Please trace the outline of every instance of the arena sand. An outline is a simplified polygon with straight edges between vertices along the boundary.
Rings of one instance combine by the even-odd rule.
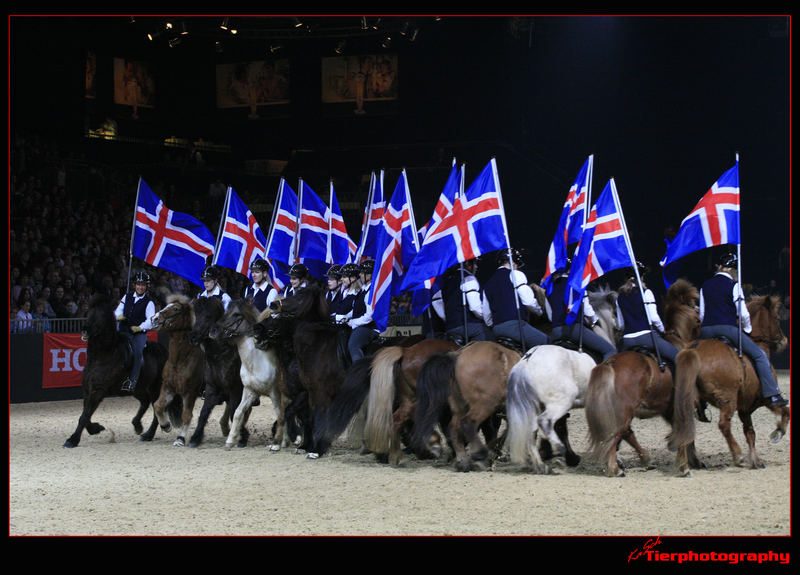
[[[273,454],[267,450],[274,413],[268,398],[255,408],[248,424],[252,434],[248,447],[226,451],[218,422],[223,410],[217,406],[208,423],[205,443],[198,448],[172,446],[176,434],[158,431],[153,442],[141,442],[130,423],[138,403],[128,397],[106,398],[93,418],[107,429],[96,436],[84,435],[78,448],[61,447],[78,422],[81,400],[10,405],[10,536],[172,536],[234,535],[239,536],[366,536],[785,536],[790,535],[790,425],[788,434],[778,445],[768,442],[776,419],[763,407],[754,413],[758,451],[767,468],[757,470],[733,467],[725,441],[717,429],[718,411],[712,408],[712,423],[698,423],[697,450],[708,468],[694,471],[689,479],[677,477],[664,439],[670,429],[662,419],[634,420],[634,429],[642,445],[650,451],[657,469],[643,470],[634,451],[625,444],[619,452],[628,470],[625,478],[607,478],[596,464],[583,461],[577,468],[561,469],[547,476],[529,474],[499,460],[491,471],[459,473],[447,461],[422,461],[408,456],[406,468],[392,468],[358,452],[345,435],[321,459],[311,460],[289,448]],[[573,448],[582,455],[588,445],[584,411],[573,410],[569,423]],[[780,389],[788,396],[790,375],[779,372]],[[734,435],[746,450],[738,416],[734,421]]]

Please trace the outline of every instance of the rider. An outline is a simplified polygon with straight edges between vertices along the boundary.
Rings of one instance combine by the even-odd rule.
[[[364,260],[359,266],[360,277],[362,285],[353,302],[352,314],[347,323],[353,329],[348,342],[348,349],[352,362],[356,361],[364,356],[366,347],[380,335],[376,325],[372,319],[372,309],[366,304],[371,285],[374,264],[374,260]]]
[[[252,302],[259,312],[263,312],[275,298],[277,295],[277,290],[270,285],[267,279],[268,264],[265,259],[259,258],[252,261],[250,265],[251,277],[253,281],[252,285],[247,287],[245,291],[244,297]]]
[[[483,321],[482,309],[481,288],[475,275],[478,265],[478,259],[474,258],[463,263],[463,282],[461,278],[461,265],[455,265],[446,272],[443,279],[441,292],[444,305],[445,332],[450,338],[457,339],[463,338],[465,331],[469,341],[494,341],[491,331]],[[464,308],[466,304],[466,315]]]
[[[131,341],[133,352],[133,364],[129,376],[122,384],[122,391],[134,392],[139,377],[143,361],[143,351],[147,342],[147,330],[152,329],[151,319],[156,313],[155,305],[147,292],[150,281],[149,275],[143,271],[139,271],[134,278],[134,290],[126,294],[121,300],[115,311],[116,320],[120,323],[119,331]]]
[[[338,307],[342,300],[342,265],[335,264],[330,267],[326,273],[327,285],[327,291],[325,297],[332,317],[336,315]]]
[[[219,279],[221,274],[219,268],[215,265],[210,265],[205,268],[201,276],[205,290],[196,297],[216,297],[221,299],[225,310],[227,310],[228,306],[231,301],[231,297],[226,293],[224,292],[219,284]]]
[[[586,325],[593,327],[598,322],[596,314],[587,297],[583,297],[583,319],[585,326],[576,321],[569,326],[566,322],[568,311],[565,299],[570,262],[568,259],[565,266],[556,270],[552,276],[552,288],[546,299],[546,307],[549,318],[552,324],[552,330],[548,342],[553,343],[559,340],[568,339],[577,343],[582,336],[582,346],[601,355],[604,360],[617,353],[616,346],[595,333]]]
[[[653,292],[645,286],[644,277],[647,269],[642,262],[636,262],[641,282],[641,291],[637,285],[636,272],[632,267],[628,270],[626,282],[619,289],[616,303],[618,328],[623,332],[619,350],[625,350],[634,347],[643,347],[654,351],[654,344],[657,349],[661,358],[669,360],[674,366],[675,358],[679,350],[662,336],[665,329],[658,312]],[[651,335],[651,325],[655,330]]]
[[[341,275],[341,291],[342,297],[332,315],[336,323],[346,325],[348,321],[352,316],[353,304],[355,299],[361,290],[360,269],[358,264],[353,263],[349,263],[342,266]]]
[[[716,274],[702,285],[700,292],[700,303],[701,339],[723,336],[734,342],[739,341],[738,321],[741,321],[743,332],[741,338],[742,352],[752,360],[761,383],[763,395],[769,406],[784,406],[789,403],[780,393],[768,356],[748,335],[752,329],[749,313],[744,302],[744,295],[739,284],[734,278],[737,274],[738,262],[736,254],[725,254],[720,258]]]
[[[521,250],[513,248],[500,252],[497,258],[497,269],[485,285],[483,293],[483,317],[486,324],[493,330],[494,336],[512,339],[520,344],[521,331],[525,341],[523,347],[525,351],[536,345],[547,344],[547,335],[532,326],[518,315],[529,311],[537,316],[543,313],[541,307],[538,303],[524,273],[518,269],[524,266]],[[510,250],[513,264],[508,260]],[[517,309],[517,301],[521,307]]]
[[[297,263],[292,265],[289,271],[290,283],[284,289],[282,293],[284,298],[293,296],[301,289],[308,286],[309,272],[308,267],[301,263]]]

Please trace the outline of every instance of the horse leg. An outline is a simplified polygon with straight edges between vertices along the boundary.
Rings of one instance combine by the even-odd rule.
[[[568,434],[567,420],[570,416],[569,412],[568,412],[558,419],[554,425],[555,432],[565,448],[565,460],[568,467],[576,467],[580,462],[581,458],[573,450],[569,441]]]
[[[182,427],[177,438],[173,443],[174,446],[185,446],[185,439],[188,433],[193,416],[193,409],[197,396],[194,392],[190,392],[185,396],[183,398]]]
[[[489,450],[487,446],[481,439],[478,433],[478,427],[472,419],[464,419],[462,422],[462,431],[464,439],[468,446],[468,459],[467,464],[470,470],[474,469],[479,470],[486,470],[489,457]],[[490,425],[490,434],[496,435],[496,430]]]
[[[739,412],[739,418],[742,423],[744,433],[749,449],[748,458],[750,467],[754,469],[762,469],[766,467],[764,463],[760,459],[757,453],[755,442],[756,435],[752,420],[752,413],[741,410]]]
[[[99,389],[94,389],[84,397],[84,406],[76,428],[72,435],[66,440],[63,446],[69,448],[75,447],[79,444],[82,433],[84,429],[91,435],[97,434],[105,428],[97,423],[91,422],[91,417],[105,395],[106,390],[101,388]]]
[[[205,390],[205,399],[198,418],[196,428],[189,441],[189,447],[196,448],[201,444],[204,438],[204,430],[210,415],[213,409],[219,402],[222,398],[222,394],[220,394],[214,385],[206,385]]]
[[[161,389],[158,399],[153,404],[155,414],[161,428],[165,432],[170,432],[172,428],[172,425],[170,420],[165,413],[166,406],[170,404],[176,394],[164,385]]]
[[[244,418],[251,408],[252,404],[258,396],[254,391],[247,387],[245,387],[242,394],[242,398],[234,413],[230,429],[225,446],[225,450],[230,450],[239,439]]]
[[[469,460],[467,455],[459,417],[454,415],[447,426],[447,432],[455,457],[456,461],[455,465],[457,470],[462,472],[466,472],[470,471],[470,467]]]
[[[270,392],[270,396],[276,416],[276,426],[272,442],[269,447],[270,452],[276,452],[289,444],[286,441],[285,421],[286,401],[285,397],[275,384]]]
[[[567,412],[568,407],[552,404],[547,405],[545,409],[537,418],[537,423],[538,427],[547,437],[552,449],[554,461],[562,465],[566,464],[565,456],[567,450],[558,433],[556,432],[554,422],[561,420]],[[567,428],[564,424],[564,432]]]
[[[651,462],[649,453],[640,445],[630,425],[629,424],[621,436],[621,439],[627,442],[638,454],[641,463],[647,470],[656,468]]]
[[[238,405],[238,401],[233,401],[229,395],[224,402],[225,406],[224,411],[221,417],[219,422],[221,431],[223,436],[227,437],[230,431],[230,422],[232,418],[234,409],[231,405]]]
[[[141,434],[140,435],[140,441],[151,441],[154,437],[158,424],[158,420],[154,413],[153,418],[149,427],[147,431]]]
[[[391,426],[389,464],[396,467],[404,466],[402,459],[402,452],[401,431],[413,412],[415,405],[406,399],[403,399],[398,407],[393,413]]]
[[[144,414],[147,410],[149,406],[149,400],[145,397],[140,397],[136,399],[138,399],[140,404],[138,409],[134,417],[131,422],[134,428],[136,434],[141,435],[143,431],[143,427],[141,423],[141,420]]]
[[[726,440],[735,466],[739,467],[743,466],[743,458],[740,446],[736,441],[731,432],[731,422],[733,415],[733,408],[727,401],[720,409],[720,418],[718,426],[723,436]]]

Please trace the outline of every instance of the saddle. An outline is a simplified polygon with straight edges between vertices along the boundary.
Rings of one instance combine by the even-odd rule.
[[[650,357],[658,363],[659,359],[653,350],[649,348],[642,346],[633,346],[625,351],[632,351],[646,355]],[[671,373],[675,373],[674,365],[666,358],[661,357],[661,363],[665,366],[670,368]]]
[[[524,352],[520,343],[513,339],[508,337],[502,336],[496,336],[495,339],[496,343],[521,354]]]
[[[600,364],[602,361],[602,354],[590,349],[585,348],[581,349],[577,341],[567,337],[563,337],[552,341],[550,344],[562,347],[574,351],[579,351],[587,354],[592,357],[596,364]]]
[[[738,349],[738,344],[726,336],[722,335],[716,335],[705,339],[714,339],[722,342],[735,349]],[[695,340],[687,349],[695,349],[699,344],[701,340]]]

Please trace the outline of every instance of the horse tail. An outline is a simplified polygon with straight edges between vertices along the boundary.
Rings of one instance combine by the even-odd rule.
[[[701,366],[700,355],[693,349],[684,349],[677,354],[675,362],[675,380],[672,430],[668,439],[668,446],[670,450],[675,450],[693,442],[695,438],[695,409],[698,398],[696,382]]]
[[[597,460],[605,461],[610,450],[614,445],[616,436],[623,423],[615,387],[615,372],[611,365],[601,363],[592,369],[587,390],[585,409],[585,414],[590,436],[589,457]]]
[[[413,429],[410,441],[410,447],[419,457],[428,453],[428,441],[434,431],[435,426],[440,420],[441,415],[449,396],[451,384],[455,378],[455,364],[457,355],[453,352],[444,352],[433,356],[422,366],[417,379],[417,404]]]
[[[396,363],[403,358],[403,347],[391,346],[379,350],[374,356],[372,365],[367,406],[367,413],[364,431],[365,446],[373,452],[381,454],[388,453],[392,434],[394,401],[395,397],[395,381],[394,376]]]
[[[366,356],[353,363],[347,371],[343,382],[337,394],[333,399],[330,405],[319,415],[315,425],[314,434],[316,441],[329,445],[344,432],[350,422],[359,411],[369,391],[372,356]]]
[[[519,362],[512,369],[508,378],[506,405],[507,430],[506,443],[508,447],[511,463],[527,465],[529,455],[532,465],[536,470],[542,467],[542,461],[535,440],[538,427],[539,399],[534,389],[528,384],[525,372],[526,362]]]

